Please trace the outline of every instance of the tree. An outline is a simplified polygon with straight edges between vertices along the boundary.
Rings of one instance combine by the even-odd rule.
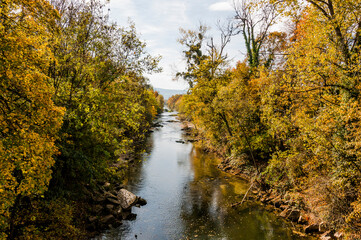
[[[264,108],[269,115],[265,118],[271,123],[272,134],[283,139],[282,148],[274,154],[270,162],[268,175],[274,177],[276,184],[284,182],[278,180],[288,178],[288,187],[301,188],[306,188],[315,195],[314,197],[327,203],[318,214],[336,226],[345,226],[347,216],[354,216],[359,202],[355,200],[359,197],[357,193],[361,171],[361,162],[356,152],[358,141],[355,134],[358,130],[360,120],[357,112],[359,108],[359,75],[360,65],[359,34],[360,10],[358,1],[284,1],[286,14],[292,14],[296,11],[301,13],[301,17],[296,25],[296,30],[286,51],[288,55],[284,68],[272,77],[269,77],[274,95],[264,100],[271,109]],[[325,192],[324,196],[318,196],[316,192]],[[294,4],[292,9],[290,3]]]
[[[261,65],[267,64],[268,60],[266,59],[265,63],[261,63],[261,49],[269,34],[270,28],[274,25],[276,20],[280,13],[277,11],[276,4],[265,1],[252,1],[242,0],[239,4],[235,4],[234,8],[236,13],[235,19],[239,29],[239,33],[244,37],[245,44],[247,51],[247,55],[248,63],[251,69],[255,69]]]
[[[195,72],[197,70],[198,66],[206,57],[202,51],[202,46],[206,37],[206,33],[209,28],[203,25],[200,25],[197,30],[190,30],[180,29],[181,36],[178,40],[179,43],[187,48],[187,49],[183,51],[185,59],[187,64],[187,68],[185,72],[180,72],[176,74],[176,77],[181,77],[185,79],[188,83],[190,88],[193,88],[196,77]]]
[[[54,156],[58,151],[54,143],[58,131],[62,122],[63,108],[57,106],[52,102],[53,89],[46,74],[50,61],[55,58],[50,50],[51,38],[51,32],[55,29],[54,20],[58,17],[57,13],[47,1],[39,0],[33,1],[20,0],[16,1],[1,1],[0,16],[0,111],[0,132],[1,136],[0,143],[0,238],[7,237],[13,239],[16,233],[15,222],[20,206],[23,202],[35,197],[40,197],[47,190],[52,172],[51,168],[54,164]]]
[[[145,51],[146,44],[138,38],[138,34],[133,23],[129,22],[129,27],[120,27],[109,21],[108,15],[104,11],[105,6],[98,1],[94,0],[88,2],[78,1],[57,0],[52,2],[60,11],[61,17],[57,24],[60,29],[59,42],[53,49],[56,59],[49,70],[53,85],[56,90],[54,100],[57,105],[67,107],[58,145],[62,153],[57,159],[51,186],[59,192],[74,188],[71,183],[81,184],[90,182],[100,177],[109,176],[109,164],[120,158],[124,153],[132,150],[135,144],[144,139],[144,132],[154,116],[155,101],[149,92],[144,74],[162,70],[157,65],[160,58],[151,56]]]

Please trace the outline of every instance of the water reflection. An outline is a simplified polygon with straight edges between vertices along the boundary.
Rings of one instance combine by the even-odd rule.
[[[226,174],[216,168],[218,161],[214,155],[205,153],[195,148],[189,143],[182,144],[175,141],[182,139],[180,123],[167,121],[176,119],[170,113],[166,113],[161,116],[164,126],[153,133],[150,139],[152,147],[152,151],[144,156],[144,162],[139,166],[131,170],[127,184],[127,188],[147,200],[148,204],[140,209],[135,208],[134,212],[138,215],[136,221],[125,221],[120,228],[108,231],[97,239],[215,239],[276,240],[287,239],[294,239],[286,223],[256,204],[247,203],[235,209],[230,206],[240,201],[248,188],[248,184],[240,179]]]
[[[207,154],[194,148],[189,159],[192,161],[192,168],[194,172],[194,178],[189,184],[189,188],[183,190],[184,197],[182,203],[181,213],[182,222],[185,228],[184,239],[192,239],[196,238],[205,239],[292,239],[291,231],[287,231],[287,225],[272,214],[265,211],[258,205],[246,203],[240,208],[235,209],[230,206],[237,202],[239,202],[248,188],[247,183],[235,177],[228,176],[216,168],[217,161],[212,154]]]

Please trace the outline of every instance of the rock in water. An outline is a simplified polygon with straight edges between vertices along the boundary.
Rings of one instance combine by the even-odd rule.
[[[140,197],[139,196],[137,203],[141,206],[143,206],[147,204],[147,201],[144,199]]]
[[[118,193],[118,197],[120,200],[120,204],[123,209],[128,209],[137,202],[138,198],[137,196],[130,192],[124,189],[120,189]]]

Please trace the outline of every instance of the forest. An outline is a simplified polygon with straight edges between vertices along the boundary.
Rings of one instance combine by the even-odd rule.
[[[152,121],[163,109],[164,100],[147,82],[145,74],[162,71],[158,64],[160,57],[150,55],[146,50],[146,43],[141,41],[133,23],[129,22],[128,26],[119,26],[109,20],[107,8],[98,0],[85,1],[57,0],[0,0],[0,183],[0,239],[81,239],[83,232],[78,222],[79,204],[84,186],[93,186],[100,181],[114,181],[120,178],[127,164],[125,157],[142,150],[138,147],[144,139]],[[123,163],[123,168],[115,169],[112,164],[119,161]]]
[[[230,19],[223,19],[219,24],[220,36],[209,36],[209,27],[201,23],[196,29],[181,28],[179,41],[187,67],[175,75],[189,84],[188,94],[172,96],[167,103],[170,108],[179,112],[181,118],[193,123],[193,133],[204,150],[217,153],[223,160],[223,168],[248,174],[251,182],[257,182],[261,191],[270,192],[307,211],[334,231],[341,231],[346,239],[361,239],[361,0],[242,0],[233,2],[234,12]],[[111,21],[108,7],[102,0],[0,0],[0,239],[87,239],[89,233],[84,224],[89,192],[101,185],[120,183],[134,156],[144,151],[144,144],[154,120],[163,110],[164,98],[149,85],[147,74],[161,72],[160,56],[151,56],[132,21],[123,27]],[[236,34],[244,39],[245,58],[236,63],[227,54],[227,46]]]
[[[235,2],[233,18],[220,27],[220,44],[216,44],[213,37],[207,35],[208,27],[201,24],[196,30],[181,29],[179,42],[183,47],[184,58],[187,63],[185,71],[177,73],[177,77],[185,79],[189,84],[188,94],[174,96],[168,100],[168,106],[179,111],[187,120],[193,123],[204,148],[218,153],[224,159],[223,164],[231,168],[249,172],[254,180],[259,182],[262,188],[271,190],[281,196],[290,199],[310,212],[336,230],[343,229],[346,239],[361,239],[361,233],[361,114],[361,0],[260,0]],[[233,66],[224,49],[235,34],[243,37],[247,56]]]

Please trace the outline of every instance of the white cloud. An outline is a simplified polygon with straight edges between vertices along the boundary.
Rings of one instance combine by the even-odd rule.
[[[217,2],[213,4],[210,5],[209,8],[210,11],[232,11],[234,10],[232,6],[229,2],[225,1],[220,1],[222,2]]]
[[[121,16],[126,19],[129,17],[133,18],[138,15],[137,14],[136,6],[132,0],[113,0],[115,1],[110,1],[110,5],[109,6],[111,10],[111,13],[112,15],[120,17]]]
[[[153,34],[163,32],[164,30],[163,28],[159,26],[149,25],[144,25],[140,26],[141,28],[141,33],[144,34]]]
[[[187,16],[187,7],[185,2],[183,1],[170,1],[159,0],[151,2],[153,3],[153,11],[157,13],[159,17],[165,20],[165,24],[173,23],[174,24],[180,24],[182,25],[189,22],[189,20]]]
[[[187,87],[187,83],[183,81],[172,81],[176,72],[185,70],[185,63],[182,59],[183,53],[182,54],[183,47],[178,44],[176,39],[180,37],[179,30],[180,26],[186,29],[193,29],[201,22],[212,27],[209,34],[216,37],[220,34],[213,27],[215,20],[220,19],[226,19],[231,15],[233,10],[232,5],[233,0],[142,0],[110,0],[110,13],[112,21],[116,21],[121,26],[127,26],[128,16],[134,21],[141,40],[147,43],[147,50],[151,55],[156,56],[161,55],[163,57],[159,64],[164,70],[162,73],[148,75],[151,84],[156,87],[174,89],[183,89]],[[231,58],[237,60],[243,58],[239,52],[241,39],[234,39],[227,49]]]
[[[163,68],[163,72],[160,74],[155,74],[146,76],[149,78],[151,84],[155,87],[171,89],[185,89],[188,87],[188,83],[179,78],[178,82],[173,80],[175,76],[176,72],[184,70],[185,66],[184,62],[181,60],[181,56],[178,50],[168,47],[163,48],[156,48],[152,49],[151,54],[154,55],[160,55],[163,57],[159,65]]]

